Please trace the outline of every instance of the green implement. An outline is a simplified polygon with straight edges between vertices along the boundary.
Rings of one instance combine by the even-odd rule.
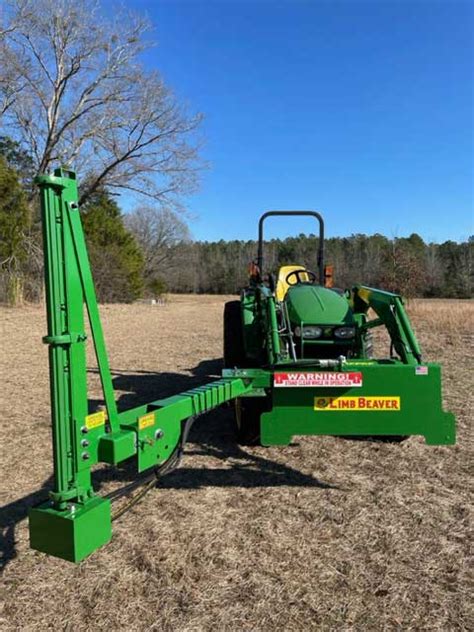
[[[163,473],[178,463],[194,417],[234,400],[237,435],[241,442],[288,446],[294,435],[378,436],[399,440],[413,434],[424,436],[428,444],[454,444],[455,424],[453,414],[442,411],[440,367],[422,362],[421,351],[399,295],[361,286],[343,292],[326,286],[328,277],[324,269],[324,223],[320,214],[312,212],[268,212],[260,218],[258,256],[240,300],[226,303],[224,315],[224,370],[221,380],[122,412],[117,411],[110,370],[79,210],[75,173],[60,168],[52,175],[37,178],[41,195],[48,332],[43,340],[49,347],[54,486],[47,501],[30,511],[30,543],[33,548],[77,563],[111,539],[111,501],[95,494],[91,480],[91,469],[101,461],[114,465],[134,456],[138,473],[156,468]],[[268,216],[285,214],[314,216],[319,223],[318,274],[298,265],[281,267],[277,279],[270,273],[263,275],[263,223]],[[105,409],[89,413],[87,391],[85,313],[87,311],[104,397]],[[372,328],[385,327],[392,343],[388,359],[372,358]]]

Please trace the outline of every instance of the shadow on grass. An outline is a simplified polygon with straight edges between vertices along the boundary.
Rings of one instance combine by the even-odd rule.
[[[194,444],[185,451],[182,466],[161,478],[158,486],[167,489],[198,489],[204,486],[245,488],[289,486],[325,489],[337,487],[300,472],[291,467],[263,457],[263,448],[244,450],[236,442],[232,419],[234,414],[228,404],[203,415],[197,419],[191,430],[188,442]],[[190,370],[188,375],[170,373],[112,371],[114,388],[123,392],[118,401],[119,410],[124,410],[187,390],[219,378],[222,365],[221,359],[202,362]],[[15,537],[15,526],[27,517],[30,508],[46,500],[54,482],[51,475],[44,482],[40,489],[2,507],[0,514],[0,570],[17,556]],[[135,488],[148,474],[137,475],[134,458],[117,466],[98,469],[92,474],[94,488],[98,493],[106,483],[113,481],[125,484],[110,495],[111,499]],[[231,467],[207,469],[207,468],[186,467],[186,454],[217,458],[231,464]],[[96,410],[104,401],[90,400],[90,411]],[[90,373],[96,373],[97,369],[90,369]]]

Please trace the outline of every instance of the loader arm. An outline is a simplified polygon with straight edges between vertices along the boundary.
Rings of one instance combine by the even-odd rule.
[[[351,304],[355,313],[367,313],[370,307],[377,314],[378,319],[364,323],[361,329],[369,329],[376,326],[384,325],[387,329],[394,349],[404,364],[420,364],[422,360],[420,347],[412,328],[409,318],[405,310],[402,297],[396,294],[360,285],[352,289]]]

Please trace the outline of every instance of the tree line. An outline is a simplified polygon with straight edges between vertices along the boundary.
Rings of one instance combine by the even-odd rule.
[[[473,296],[474,268],[474,237],[463,243],[448,241],[441,244],[425,243],[419,235],[413,234],[406,238],[388,238],[378,234],[372,235],[357,234],[347,237],[336,237],[325,240],[325,262],[334,266],[334,285],[341,288],[347,288],[359,283],[400,293],[404,296],[466,298]],[[170,249],[166,269],[162,272],[168,288],[174,292],[217,293],[234,293],[246,285],[248,264],[255,259],[257,248],[256,241],[236,241],[181,243]],[[316,272],[318,240],[314,235],[300,235],[283,239],[274,239],[265,243],[265,271],[277,271],[281,264],[301,264]]]
[[[241,240],[210,242],[192,241],[189,228],[179,213],[167,207],[152,205],[139,206],[129,213],[123,213],[114,197],[102,188],[93,193],[80,207],[98,297],[101,302],[130,302],[143,297],[155,298],[166,292],[229,294],[237,293],[247,283],[249,263],[256,259],[257,241]],[[427,243],[417,234],[391,239],[379,234],[372,235],[356,234],[351,236],[328,238],[325,243],[325,261],[334,267],[334,283],[342,289],[360,283],[398,292],[405,296],[467,298],[473,296],[474,266],[474,238],[461,242]],[[42,300],[41,246],[31,250],[31,232],[35,231],[35,221],[28,202],[28,185],[21,180],[20,165],[27,165],[27,158],[11,140],[0,137],[0,256],[3,263],[0,273],[0,299],[5,302],[18,302],[18,296],[30,301]],[[276,272],[280,265],[297,263],[315,271],[319,239],[314,235],[302,235],[266,241],[264,246],[265,266],[263,273]]]

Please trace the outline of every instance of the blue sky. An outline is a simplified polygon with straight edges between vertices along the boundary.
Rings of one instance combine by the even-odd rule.
[[[203,156],[211,165],[203,175],[200,191],[186,201],[194,220],[190,223],[194,237],[205,240],[255,238],[257,217],[267,209],[315,209],[324,213],[329,236],[379,232],[389,236],[404,236],[416,231],[430,241],[461,240],[473,233],[473,3],[455,1],[326,1],[308,0],[264,1],[136,0],[126,5],[148,13],[154,24],[158,47],[145,57],[146,66],[158,68],[183,102],[205,115]],[[305,220],[294,225],[276,220],[269,228],[270,237],[298,233],[313,228]]]

